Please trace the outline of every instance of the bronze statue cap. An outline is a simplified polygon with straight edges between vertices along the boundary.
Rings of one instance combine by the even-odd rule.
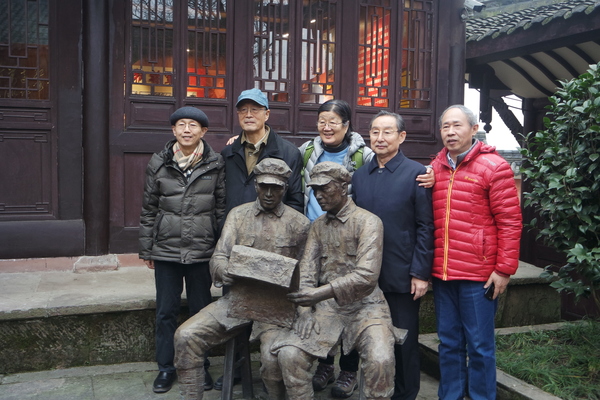
[[[292,171],[283,160],[271,158],[267,158],[258,163],[253,170],[255,174],[257,183],[274,184],[285,186]]]
[[[313,168],[310,174],[310,181],[307,186],[323,186],[332,181],[336,181],[342,183],[350,183],[351,179],[351,176],[347,169],[341,165],[334,162],[327,161],[318,164]]]

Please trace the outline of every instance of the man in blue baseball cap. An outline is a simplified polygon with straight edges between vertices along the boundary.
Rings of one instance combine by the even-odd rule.
[[[279,136],[267,123],[270,113],[268,98],[263,92],[256,88],[244,90],[239,96],[236,105],[239,124],[242,131],[232,144],[225,147],[221,153],[225,160],[227,193],[226,200],[226,214],[236,206],[255,200],[257,196],[254,184],[254,167],[257,163],[266,158],[276,158],[285,161],[293,172],[288,181],[288,191],[282,202],[303,213],[303,199],[301,175],[302,159],[300,152],[295,145]]]

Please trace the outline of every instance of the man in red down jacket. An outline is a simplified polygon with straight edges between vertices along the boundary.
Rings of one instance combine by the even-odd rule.
[[[510,278],[517,270],[522,222],[520,205],[512,171],[508,163],[495,151],[495,147],[487,145],[474,138],[478,130],[477,119],[472,111],[461,105],[452,105],[440,117],[441,136],[445,147],[432,162],[437,179],[432,192],[434,215],[434,257],[432,278],[439,345],[439,355],[441,376],[438,394],[441,400],[463,399],[467,395],[473,400],[496,399],[496,384],[494,318],[497,307],[497,296],[505,291]],[[484,293],[490,287],[489,298]]]

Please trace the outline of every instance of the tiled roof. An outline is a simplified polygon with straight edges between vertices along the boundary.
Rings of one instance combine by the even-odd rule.
[[[578,14],[588,15],[593,12],[600,10],[600,0],[566,0],[554,4],[532,7],[509,13],[500,13],[496,15],[488,17],[472,17],[466,21],[466,42],[477,41],[490,37],[496,38],[502,35],[509,35],[521,29],[526,30],[539,24],[544,25],[560,18],[566,19]]]

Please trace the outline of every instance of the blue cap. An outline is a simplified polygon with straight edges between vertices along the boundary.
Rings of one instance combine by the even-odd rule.
[[[244,100],[251,100],[264,107],[269,108],[268,100],[265,94],[258,89],[255,88],[251,89],[245,90],[239,95],[236,107]]]
[[[179,119],[192,119],[198,122],[203,127],[208,127],[209,123],[207,115],[201,110],[197,108],[189,106],[185,106],[180,108],[173,113],[170,117],[170,121],[171,125],[175,125]]]

